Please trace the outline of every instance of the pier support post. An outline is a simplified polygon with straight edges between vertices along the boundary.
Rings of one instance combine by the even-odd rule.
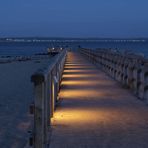
[[[144,66],[144,99],[148,105],[148,63],[145,63]]]
[[[35,101],[34,110],[34,119],[33,140],[33,147],[36,148],[46,148],[49,140],[48,134],[49,130],[50,120],[53,115],[53,114],[55,107],[55,102],[56,104],[59,88],[60,82],[62,78],[62,74],[64,66],[66,55],[67,53],[65,49],[57,58],[54,64],[49,67],[50,68],[40,70],[36,72],[36,73],[32,75],[31,80],[34,84],[34,103]]]
[[[41,77],[43,76],[39,74],[37,75],[33,77],[32,76],[32,80],[34,83],[35,88],[34,86],[35,105],[34,120],[35,125],[34,123],[34,147],[37,148],[44,148],[46,141],[45,124],[46,124],[45,121],[45,98],[46,100],[45,93],[45,86],[46,88],[44,81],[44,77]]]
[[[137,88],[138,92],[137,92],[139,100],[140,99],[144,99],[144,66],[141,65],[140,69],[138,71],[137,75],[138,79]]]

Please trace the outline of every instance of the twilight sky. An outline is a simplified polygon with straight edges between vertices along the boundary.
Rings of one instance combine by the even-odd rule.
[[[7,37],[9,36],[13,37],[24,36],[31,36],[54,37],[148,37],[148,0],[0,0],[0,37]]]

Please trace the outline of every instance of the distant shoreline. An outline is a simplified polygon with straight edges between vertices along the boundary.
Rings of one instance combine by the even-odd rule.
[[[0,42],[59,42],[57,41],[61,42],[59,41],[66,42],[79,42],[77,41],[84,42],[148,42],[148,38],[33,38],[27,37],[29,38],[25,37],[23,38],[21,37],[11,38],[7,37],[9,38],[0,38]]]

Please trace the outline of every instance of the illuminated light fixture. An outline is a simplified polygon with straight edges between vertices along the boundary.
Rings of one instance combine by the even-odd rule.
[[[99,109],[91,107],[93,108],[88,107],[82,108],[77,107],[75,108],[71,107],[70,109],[70,107],[65,109],[64,108],[61,110],[57,110],[54,115],[54,119],[53,117],[52,122],[56,121],[57,122],[61,124],[76,124],[79,128],[78,124],[79,125],[89,124],[87,125],[93,124],[91,125],[98,123],[98,124],[104,122],[104,121],[108,124],[112,124],[114,122],[114,118],[107,118],[109,117],[116,117],[116,119],[119,119],[120,117],[120,111],[118,114],[115,109],[111,108],[109,108],[103,107],[98,110]],[[114,116],[114,112],[117,115],[115,116]],[[110,113],[112,112],[113,114]],[[80,127],[81,129],[81,126]]]
[[[85,81],[87,80],[71,80],[67,81],[62,81],[62,83],[60,84],[65,85],[91,85],[89,84],[94,85],[99,83],[100,84],[98,81],[94,80],[95,81],[89,80]]]
[[[86,78],[89,77],[98,78],[100,77],[95,75],[97,74],[84,74],[86,75],[80,74],[68,74],[70,75],[63,74],[62,78]]]
[[[65,98],[65,99],[69,99],[76,98],[83,96],[94,97],[92,98],[99,97],[106,95],[106,93],[101,91],[91,90],[86,90],[88,89],[84,90],[80,90],[78,89],[72,90],[74,89],[69,90],[65,89],[67,90],[63,90],[58,94],[61,96]]]

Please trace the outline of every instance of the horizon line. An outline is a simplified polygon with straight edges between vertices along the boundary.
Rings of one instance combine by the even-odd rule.
[[[21,38],[51,38],[54,39],[52,38],[66,39],[64,38],[69,39],[148,39],[148,37],[57,37],[59,36],[55,37],[52,37],[48,36],[50,37],[44,36],[18,36],[16,37],[9,36],[5,37],[0,37],[0,39],[6,39]]]

